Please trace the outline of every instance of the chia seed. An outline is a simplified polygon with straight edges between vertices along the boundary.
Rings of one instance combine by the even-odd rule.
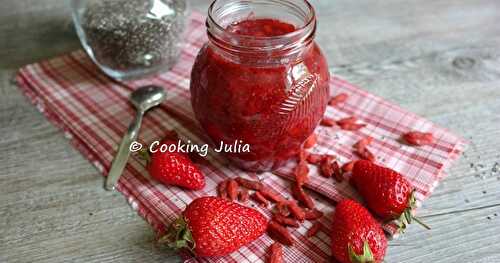
[[[95,60],[101,65],[117,71],[140,70],[146,68],[153,68],[159,66],[167,68],[172,66],[176,61],[180,53],[181,39],[185,26],[187,8],[185,0],[89,0],[81,18],[81,24],[88,45],[91,49]]]
[[[500,164],[497,162],[496,161],[491,170],[492,173],[496,175],[497,174],[500,172]]]

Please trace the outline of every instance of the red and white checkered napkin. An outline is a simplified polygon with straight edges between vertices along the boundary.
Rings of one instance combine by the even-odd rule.
[[[75,147],[103,173],[107,173],[119,142],[133,116],[134,110],[127,100],[131,91],[142,85],[155,84],[165,87],[168,93],[168,101],[146,115],[140,135],[141,142],[150,142],[161,138],[167,130],[174,129],[194,143],[202,144],[205,138],[203,132],[194,120],[189,98],[189,76],[192,64],[199,49],[206,40],[203,16],[194,13],[189,30],[188,42],[179,63],[169,72],[148,79],[119,84],[101,73],[82,50],[53,59],[29,65],[21,69],[17,77],[20,88],[24,93],[52,123],[62,129]],[[446,173],[442,172],[461,154],[465,144],[462,139],[426,120],[404,110],[340,79],[334,77],[331,82],[332,95],[344,92],[350,95],[347,102],[336,108],[328,107],[326,115],[335,119],[355,115],[368,126],[357,132],[348,132],[333,128],[318,127],[319,141],[313,152],[336,154],[342,162],[352,159],[351,145],[367,134],[376,139],[370,147],[379,162],[406,175],[418,192],[417,198],[421,201],[429,195]],[[207,185],[204,191],[185,191],[175,187],[164,186],[149,177],[142,162],[133,155],[119,183],[118,190],[123,193],[132,207],[158,231],[178,216],[185,206],[198,196],[215,195],[217,183],[227,178],[245,175],[243,171],[227,165],[222,157],[214,154],[208,156],[211,164],[202,167],[207,179]],[[330,257],[330,241],[328,233],[331,215],[321,219],[323,226],[317,237],[307,238],[303,235],[312,224],[306,221],[300,229],[290,229],[298,241],[295,246],[285,248],[285,262],[322,262]],[[328,213],[333,209],[332,200],[337,201],[346,197],[358,198],[347,182],[339,184],[332,179],[319,177],[316,170],[312,170],[310,188],[320,194],[314,194],[318,208]],[[266,257],[266,250],[273,241],[265,234],[256,241],[234,253],[222,258],[186,259],[190,262],[262,262]],[[410,130],[431,131],[437,139],[436,144],[419,148],[404,146],[397,142],[401,134]],[[288,197],[290,171],[292,164],[274,174],[268,173],[258,175],[263,181]],[[267,216],[268,211],[258,208]]]

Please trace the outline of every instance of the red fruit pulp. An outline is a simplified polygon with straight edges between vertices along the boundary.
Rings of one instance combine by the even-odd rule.
[[[245,20],[229,25],[226,29],[227,32],[234,33],[240,35],[252,36],[257,37],[270,37],[284,35],[291,32],[295,31],[295,26],[278,20],[270,19],[248,19],[250,20]]]
[[[284,50],[279,50],[240,56],[224,51],[209,42],[200,50],[192,70],[191,83],[192,104],[196,117],[217,147],[220,143],[233,144],[235,140],[242,140],[244,144],[250,144],[250,152],[226,153],[227,157],[243,168],[254,171],[266,171],[276,169],[299,152],[301,145],[312,133],[324,114],[329,96],[329,75],[327,63],[318,46],[313,41],[306,43],[300,43],[303,47],[295,59],[281,59],[279,63],[271,63],[269,57],[281,56]],[[250,36],[248,41],[252,41],[253,37],[286,37],[286,34],[297,30],[294,25],[274,19],[250,19],[231,24],[226,29],[227,34]],[[238,39],[240,46],[246,43]]]

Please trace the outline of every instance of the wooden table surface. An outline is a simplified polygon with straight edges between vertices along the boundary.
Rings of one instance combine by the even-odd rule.
[[[320,23],[317,39],[329,59],[332,72],[462,135],[471,142],[469,149],[419,212],[433,230],[427,232],[413,225],[404,237],[391,241],[386,262],[500,262],[500,102],[500,0],[359,0],[313,1],[317,9]],[[119,193],[105,192],[102,188],[103,178],[68,142],[21,94],[13,81],[13,75],[20,66],[80,48],[71,24],[69,10],[64,0],[17,0],[1,2],[0,8],[0,143],[0,262],[170,262],[179,260],[167,252],[151,247],[153,235],[147,224],[132,211]],[[208,1],[193,1],[194,9],[205,12]]]

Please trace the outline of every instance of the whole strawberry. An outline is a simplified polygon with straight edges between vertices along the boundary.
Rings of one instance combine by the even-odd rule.
[[[204,188],[205,184],[205,179],[203,174],[200,170],[190,159],[186,153],[178,152],[174,151],[174,152],[167,151],[163,152],[158,147],[155,152],[151,154],[149,158],[148,169],[150,175],[157,180],[168,185],[174,185],[193,190],[199,190]],[[170,140],[165,140],[160,145],[164,144],[168,145],[175,144],[175,142]]]
[[[413,195],[413,189],[408,181],[402,175],[391,169],[377,165],[369,161],[363,160],[358,160],[354,165],[351,179],[354,185],[360,194],[364,199],[369,209],[383,220],[399,219],[400,223],[400,230],[404,230],[408,224],[414,220],[428,228],[427,226],[413,216],[412,211],[415,207],[415,199]]]
[[[226,255],[253,241],[262,235],[266,231],[267,223],[267,219],[259,212],[255,210],[227,200],[219,197],[201,197],[191,202],[184,211],[181,217],[176,220],[170,227],[168,233],[159,241],[168,243],[171,248],[188,248],[197,256],[219,256]]]
[[[379,263],[383,261],[387,246],[387,240],[380,225],[364,207],[358,203],[352,200],[343,200],[337,205],[333,219],[331,237],[332,242],[331,246],[333,255],[340,263]]]

